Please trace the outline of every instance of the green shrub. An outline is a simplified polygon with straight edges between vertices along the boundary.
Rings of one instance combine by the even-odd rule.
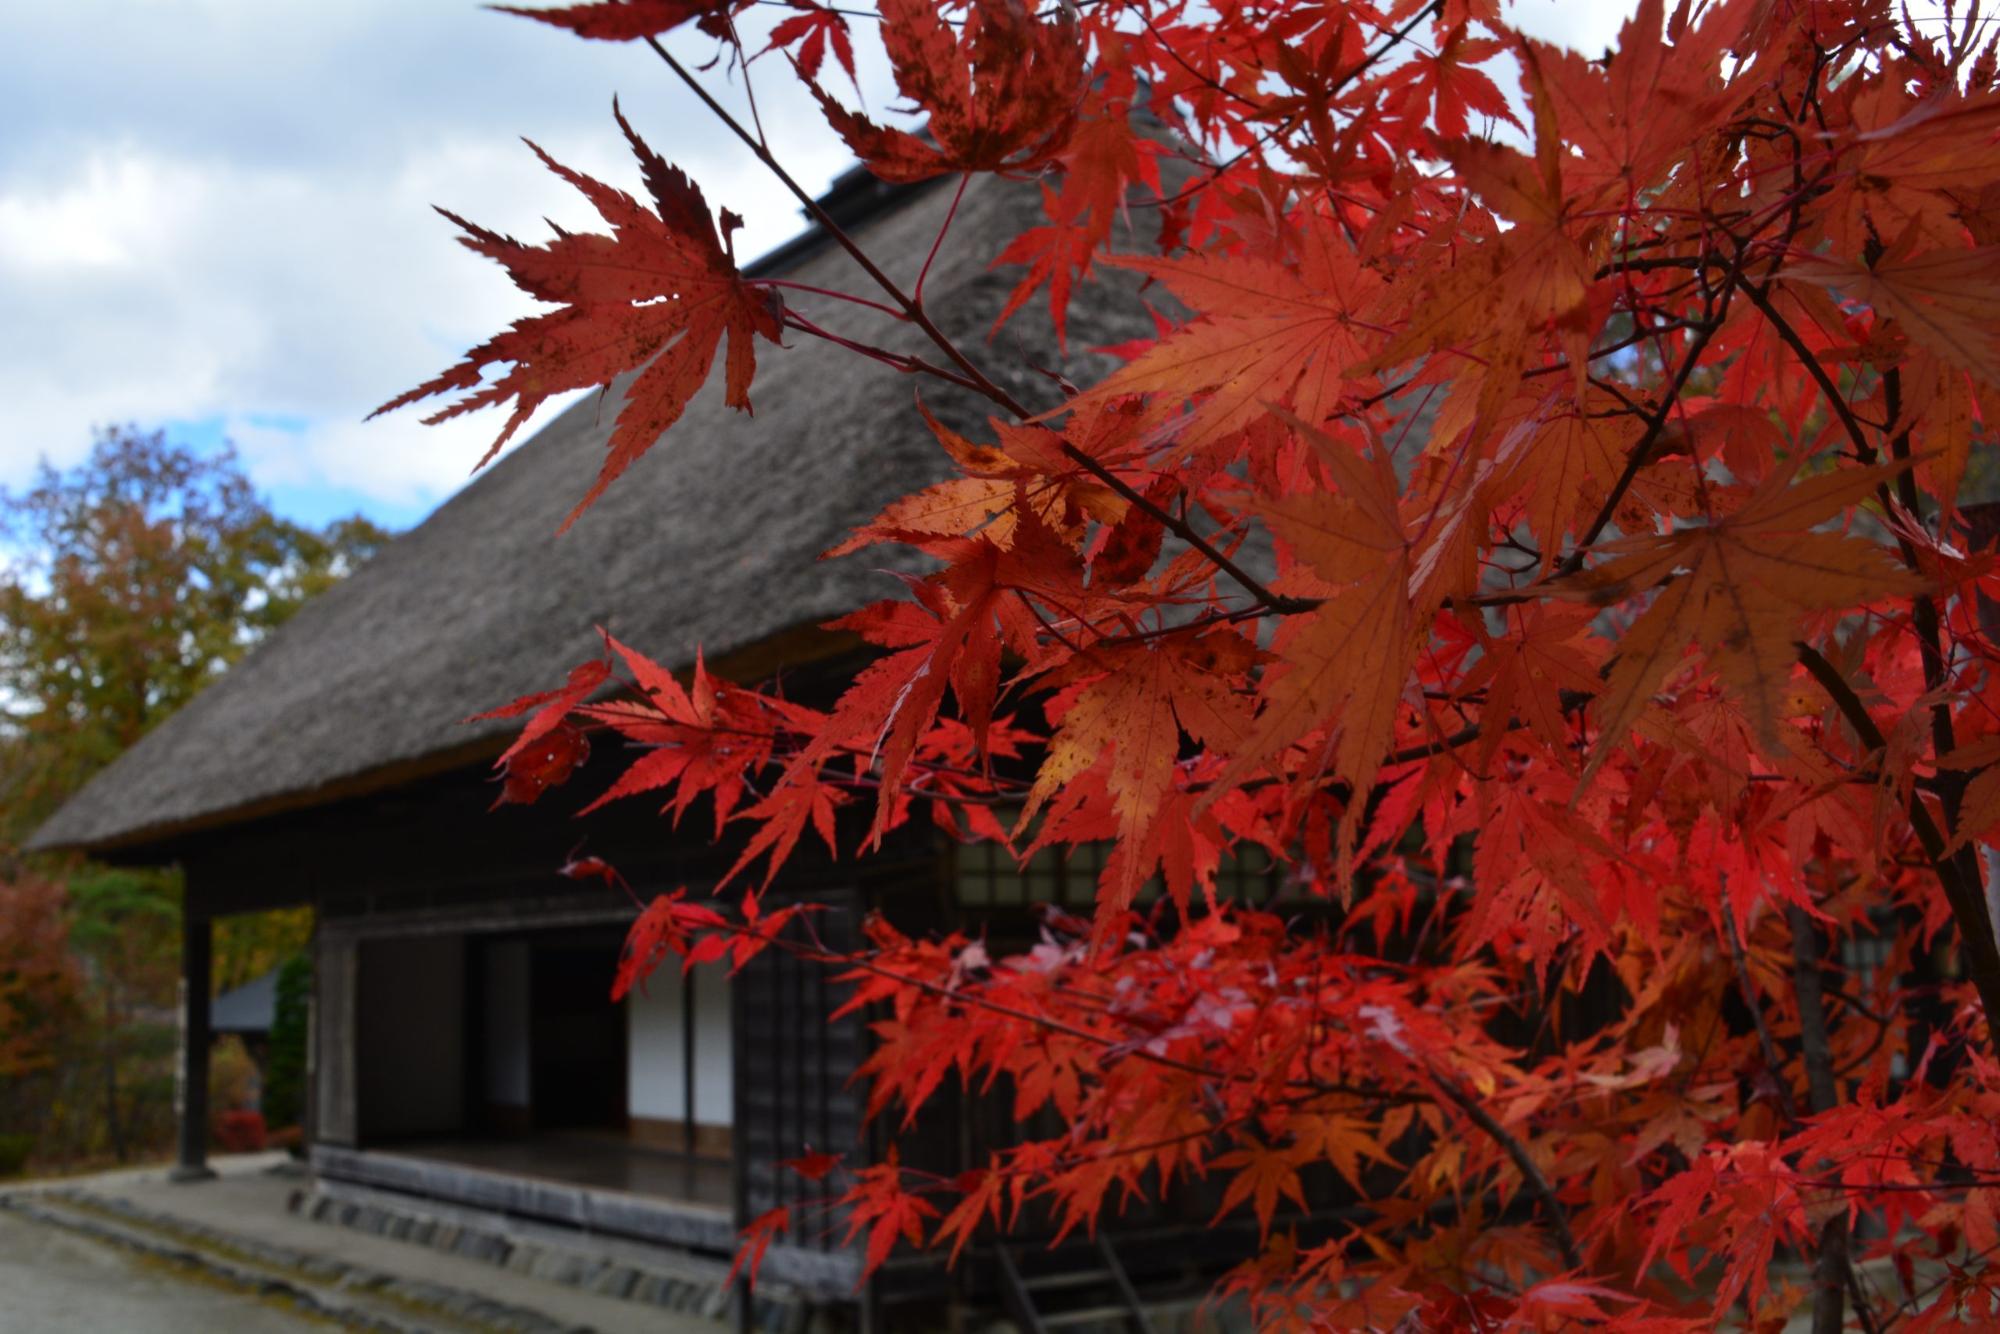
[[[309,955],[302,953],[288,959],[279,972],[264,1081],[262,1104],[265,1123],[273,1129],[300,1125],[304,1108],[308,1005],[312,979]]]

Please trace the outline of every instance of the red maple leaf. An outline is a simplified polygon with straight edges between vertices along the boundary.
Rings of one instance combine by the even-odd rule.
[[[836,9],[805,0],[789,0],[799,12],[775,25],[761,54],[772,50],[796,46],[792,57],[801,75],[808,80],[815,80],[829,45],[851,83],[858,87],[853,48],[845,16]]]
[[[922,1197],[904,1189],[896,1151],[892,1148],[883,1162],[861,1170],[858,1182],[845,1198],[849,1207],[847,1240],[851,1241],[866,1228],[868,1237],[864,1259],[864,1274],[873,1273],[889,1255],[899,1237],[912,1246],[922,1243],[925,1219],[938,1216],[938,1209]]]
[[[726,241],[741,220],[724,209],[719,234],[700,188],[646,145],[614,105],[614,113],[637,158],[654,205],[650,211],[626,194],[562,165],[530,143],[545,165],[584,194],[613,229],[613,235],[559,232],[552,241],[535,247],[487,230],[440,209],[466,232],[461,244],[502,264],[519,287],[540,300],[562,304],[562,310],[526,317],[469,353],[456,367],[377,408],[371,417],[435,395],[460,393],[459,400],[425,420],[432,424],[478,408],[514,401],[513,413],[480,464],[489,460],[545,400],[571,390],[601,386],[627,371],[641,371],[628,389],[598,479],[564,522],[564,529],[672,425],[704,382],[726,335],[726,403],[747,412],[754,367],[753,335],[778,342],[784,318],[777,294],[743,281]],[[493,383],[483,383],[486,368],[508,362],[513,368]]]
[[[589,755],[589,744],[581,731],[566,721],[567,715],[599,690],[610,679],[610,664],[604,660],[595,660],[573,667],[564,686],[523,696],[508,704],[468,718],[468,722],[514,717],[533,710],[528,723],[495,764],[505,775],[504,789],[495,804],[532,803],[549,787],[561,784]]]
[[[790,1207],[781,1206],[762,1213],[742,1230],[740,1245],[725,1281],[725,1287],[733,1285],[739,1271],[744,1273],[747,1282],[754,1287],[762,1261],[774,1237],[790,1229]]]
[[[880,126],[843,106],[812,84],[827,119],[873,172],[887,181],[916,182],[952,171],[1027,170],[1052,160],[1068,142],[1087,77],[1076,23],[1066,12],[1045,23],[1017,0],[975,0],[956,34],[938,6],[926,0],[883,0],[881,33],[901,92],[929,116],[926,128],[930,142],[902,130]]]
[[[813,1182],[821,1181],[842,1164],[841,1156],[823,1152],[809,1152],[799,1157],[782,1160],[782,1165]]]
[[[729,16],[744,5],[744,0],[595,0],[591,3],[581,3],[542,9],[508,5],[488,6],[498,11],[540,21],[564,29],[582,37],[601,40],[628,41],[657,36],[695,19],[702,30],[719,38],[727,36]]]
[[[720,931],[728,926],[726,919],[710,908],[687,902],[685,888],[655,897],[632,923],[621,953],[611,992],[613,1002],[622,1000],[636,984],[641,986],[668,953],[689,954],[694,930]]]

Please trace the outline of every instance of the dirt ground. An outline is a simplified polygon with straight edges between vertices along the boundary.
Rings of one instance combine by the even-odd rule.
[[[51,1331],[99,1331],[106,1334],[296,1334],[311,1330],[323,1334],[329,1326],[295,1316],[256,1298],[199,1282],[110,1246],[0,1212],[0,1334],[47,1334]]]

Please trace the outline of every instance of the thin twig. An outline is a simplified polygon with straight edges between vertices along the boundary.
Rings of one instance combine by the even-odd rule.
[[[892,280],[750,132],[653,36],[645,42],[806,209],[808,213],[902,311],[904,316],[938,347],[964,378],[960,381],[990,399],[1018,419],[1028,420],[1036,414],[982,371],[932,320],[920,303]],[[1187,525],[1145,498],[1106,466],[1064,440],[1063,453],[1166,527],[1238,584],[1260,603],[1282,612],[1304,611],[1317,604],[1274,594]]]
[[[955,217],[971,177],[970,171],[960,174],[960,180],[950,205],[927,255],[914,287],[913,301],[921,307],[925,281],[938,254]]]

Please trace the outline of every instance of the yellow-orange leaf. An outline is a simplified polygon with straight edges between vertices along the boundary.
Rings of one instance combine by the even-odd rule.
[[[1222,632],[1205,635],[1176,635],[1155,642],[1096,652],[1078,666],[1106,673],[1089,682],[1063,714],[1018,825],[1025,832],[1038,810],[1065,785],[1101,763],[1108,765],[1107,785],[1121,843],[1136,852],[1143,848],[1172,782],[1183,728],[1206,746],[1234,746],[1248,724],[1249,706],[1235,694],[1231,681],[1251,667],[1256,651],[1237,633]],[[1152,859],[1129,855],[1114,863],[1115,878],[1101,901],[1102,912],[1122,911],[1152,868]]]

